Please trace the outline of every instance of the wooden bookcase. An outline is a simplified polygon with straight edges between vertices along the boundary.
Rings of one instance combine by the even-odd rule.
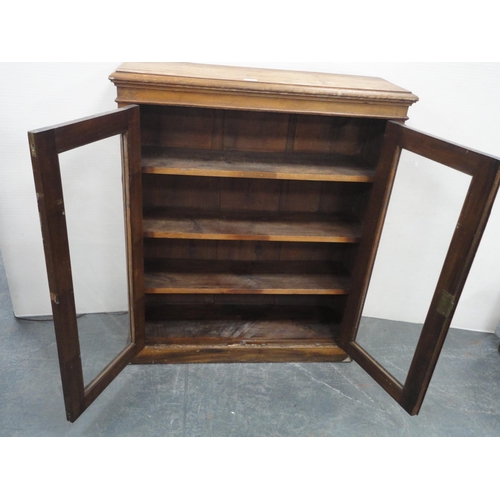
[[[134,362],[321,361],[345,361],[349,356],[337,344],[348,296],[352,291],[351,279],[387,118],[405,118],[408,106],[417,99],[412,94],[379,80],[183,64],[172,65],[126,64],[110,77],[117,87],[119,105],[139,104],[141,108],[141,139],[144,246],[145,336],[146,347]],[[351,94],[350,100],[322,95],[332,93],[332,80],[338,78]],[[370,89],[376,104],[361,102],[359,83]],[[299,78],[297,86],[289,77]]]
[[[327,361],[357,360],[410,414],[418,413],[499,183],[499,161],[404,127],[409,106],[418,100],[412,93],[380,79],[321,74],[174,63],[126,63],[110,76],[117,89],[118,111],[29,134],[39,201],[68,419],[74,420],[128,363]],[[408,149],[472,176],[473,181],[435,293],[410,372],[404,384],[399,382],[356,343],[356,335],[401,149]],[[131,324],[131,345],[87,388],[74,361],[79,352],[70,270],[55,265],[67,256],[67,234],[59,200],[63,199],[57,156],[60,152],[115,134],[122,134]]]

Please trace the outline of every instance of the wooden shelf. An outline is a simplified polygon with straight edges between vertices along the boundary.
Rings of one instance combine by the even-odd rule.
[[[150,174],[215,177],[271,179],[368,183],[373,181],[375,171],[356,157],[327,154],[292,154],[202,150],[155,147],[142,147],[142,172]]]
[[[350,281],[348,274],[341,265],[321,262],[281,262],[199,261],[171,260],[173,261],[146,261],[145,294],[276,294],[285,295],[293,294],[312,295],[344,295],[348,293]]]
[[[213,343],[220,342],[225,344],[237,342],[269,343],[296,340],[331,340],[338,337],[339,325],[334,311],[328,307],[260,305],[262,306],[241,305],[200,304],[190,305],[182,304],[164,305],[157,307],[146,307],[146,336],[150,344],[167,343]]]
[[[216,240],[247,240],[257,241],[355,243],[359,242],[361,233],[361,225],[340,215],[297,214],[280,214],[276,215],[262,214],[234,214],[228,215],[217,213],[205,213],[201,215],[197,212],[190,213],[186,210],[182,212],[158,209],[146,211],[143,223],[144,237],[149,238]]]

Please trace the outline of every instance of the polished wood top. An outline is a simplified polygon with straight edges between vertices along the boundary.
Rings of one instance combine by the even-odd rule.
[[[138,103],[191,105],[240,109],[255,109],[271,111],[330,114],[349,116],[370,116],[380,118],[406,118],[408,108],[419,99],[409,91],[380,78],[322,73],[187,63],[128,62],[122,64],[109,78],[118,88],[118,102],[122,104]]]
[[[252,68],[191,63],[184,63],[130,62],[122,64],[110,78],[116,82],[129,80],[137,82],[175,84],[190,86],[215,86],[221,88],[235,88],[258,92],[272,89],[277,92],[300,93],[315,95],[327,95],[338,97],[365,97],[404,101],[410,104],[417,101],[418,97],[407,90],[378,77],[355,76],[313,72]]]

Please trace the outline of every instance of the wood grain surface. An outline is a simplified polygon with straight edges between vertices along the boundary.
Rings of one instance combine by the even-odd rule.
[[[144,173],[171,175],[178,175],[212,177],[226,177],[268,179],[284,179],[314,181],[361,182],[373,182],[374,170],[358,158],[338,155],[324,155],[274,154],[227,151],[208,151],[153,147],[145,147],[142,153],[142,167]]]

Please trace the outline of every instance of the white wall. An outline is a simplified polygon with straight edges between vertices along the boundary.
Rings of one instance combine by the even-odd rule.
[[[0,245],[7,273],[15,315],[23,317],[51,314],[41,235],[30,156],[27,145],[27,131],[114,109],[114,87],[106,78],[120,63],[5,63],[0,65],[1,74],[0,93],[4,98],[2,105],[0,144],[0,165],[2,182],[0,186]],[[75,293],[79,312],[111,310],[116,311],[126,308],[123,249],[117,249],[118,260],[110,261],[105,249],[113,248],[115,243],[107,237],[101,238],[98,245],[88,243],[94,234],[108,235],[110,226],[115,233],[121,214],[115,210],[111,217],[92,217],[97,213],[110,213],[108,203],[111,196],[116,197],[116,181],[107,180],[87,175],[93,171],[97,175],[103,152],[85,158],[87,165],[77,164],[65,169],[74,175],[67,179],[73,192],[79,188],[85,196],[66,197],[67,212],[76,222],[81,234],[73,234],[73,238],[81,236],[83,240],[71,242],[72,257],[77,260],[75,272]],[[84,207],[77,205],[97,191],[101,193],[99,204],[89,203]],[[61,161],[61,166],[72,158],[70,152]],[[95,291],[109,291],[103,303],[104,294]]]
[[[0,95],[6,97],[2,107],[0,143],[0,164],[2,183],[0,187],[0,244],[7,271],[16,316],[50,314],[42,247],[26,134],[27,130],[63,122],[114,108],[115,87],[106,79],[119,63],[35,63],[1,63]],[[500,63],[323,63],[240,63],[244,65],[379,76],[414,92],[421,98],[410,110],[409,126],[500,157],[497,118],[500,114],[498,91],[500,80]],[[401,178],[402,193],[396,196],[387,224],[389,232],[384,238],[365,311],[366,315],[420,323],[425,306],[427,290],[435,277],[429,277],[427,261],[417,266],[414,259],[422,252],[409,251],[419,245],[422,250],[428,248],[429,234],[423,215],[429,215],[433,221],[436,214],[429,210],[424,214],[420,206],[432,207],[436,200],[445,196],[449,202],[438,212],[445,215],[439,223],[446,227],[453,227],[452,214],[447,214],[445,209],[461,199],[456,193],[460,183],[451,185],[447,176],[438,174],[423,184],[413,172]],[[497,256],[500,248],[500,202],[497,201],[452,326],[474,330],[493,331],[500,320],[500,267]],[[92,293],[87,294],[88,304],[82,303],[81,310],[94,310],[103,307],[109,310],[119,310],[124,306],[123,276],[116,276],[119,260],[104,279],[111,284],[109,290],[113,299],[109,304],[92,303]],[[406,251],[391,255],[391,250],[408,241],[404,236],[408,215],[415,217],[415,244],[407,245]],[[91,273],[82,272],[78,278],[84,299],[86,290],[93,290],[97,284],[84,284]],[[79,180],[82,192],[89,192],[95,189],[88,178]],[[120,226],[117,213],[112,221],[101,220],[102,228]],[[98,264],[102,274],[110,270],[108,260]],[[408,280],[415,285],[408,290],[401,290],[397,287]],[[425,160],[418,160],[418,170],[428,168]],[[414,158],[406,163],[409,169],[415,162]],[[411,197],[420,188],[423,195]],[[437,235],[442,232],[438,225]]]

